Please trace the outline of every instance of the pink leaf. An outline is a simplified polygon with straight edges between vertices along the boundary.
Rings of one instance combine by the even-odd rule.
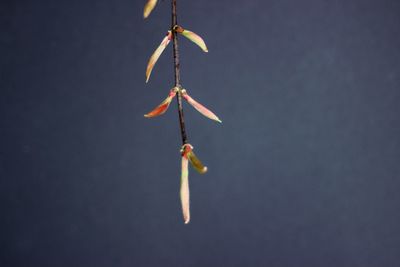
[[[155,117],[164,114],[167,110],[173,98],[176,94],[178,90],[177,88],[172,88],[174,89],[171,89],[169,94],[167,98],[158,106],[150,112],[144,115],[144,116],[149,118],[151,117]]]
[[[149,79],[153,68],[155,64],[159,58],[162,53],[165,49],[171,40],[172,38],[172,32],[170,31],[169,30],[167,34],[164,38],[158,47],[154,52],[150,58],[147,65],[146,74],[146,83],[147,83]]]
[[[190,194],[189,190],[188,171],[188,158],[187,154],[191,151],[191,146],[189,145],[184,145],[181,150],[182,157],[181,166],[181,183],[180,194],[183,216],[185,224],[188,224],[190,220]]]
[[[157,3],[157,0],[147,0],[146,4],[145,5],[143,14],[144,18],[147,18],[150,14],[154,8]]]
[[[189,191],[188,170],[188,162],[190,162],[193,167],[200,173],[206,173],[207,169],[196,156],[193,152],[193,146],[189,144],[184,144],[181,149],[182,162],[181,163],[181,183],[180,194],[182,210],[185,224],[189,223],[190,219],[190,199],[189,201],[190,195]]]
[[[201,104],[196,101],[188,95],[185,89],[182,89],[181,91],[182,97],[198,111],[202,114],[210,119],[214,120],[221,123],[223,122],[212,112]]]

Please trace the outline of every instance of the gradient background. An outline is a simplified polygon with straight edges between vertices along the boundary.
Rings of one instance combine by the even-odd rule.
[[[0,168],[0,203],[1,207],[0,258],[1,266],[274,266],[400,266],[400,105],[400,2],[396,0],[314,0],[178,1],[178,20],[181,25],[200,34],[207,43],[210,51],[207,55],[190,42],[181,38],[182,81],[193,97],[212,109],[224,121],[222,125],[209,121],[186,104],[185,111],[189,140],[195,147],[197,155],[209,166],[209,172],[203,176],[191,171],[192,223],[183,225],[178,192],[180,171],[180,136],[175,102],[164,117],[146,119],[142,117],[165,98],[173,83],[172,48],[168,48],[155,67],[149,84],[145,84],[145,68],[148,59],[170,26],[170,2],[161,0],[148,20],[142,20],[143,1],[56,1],[52,0],[22,1],[1,1],[0,12],[1,27]]]

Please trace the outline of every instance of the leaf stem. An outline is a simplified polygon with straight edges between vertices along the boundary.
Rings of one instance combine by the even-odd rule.
[[[176,0],[171,0],[172,8],[172,23],[171,28],[173,39],[173,51],[174,65],[175,83],[175,87],[177,87],[181,90],[180,77],[180,72],[179,51],[177,34],[174,30],[174,28],[177,24],[177,13]],[[187,137],[185,128],[184,113],[183,114],[182,97],[180,91],[176,94],[177,100],[180,127],[182,140],[182,145],[187,144]]]

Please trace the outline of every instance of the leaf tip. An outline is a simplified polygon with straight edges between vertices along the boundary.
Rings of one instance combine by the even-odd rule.
[[[199,170],[200,173],[203,174],[207,172],[208,171],[208,167],[206,166],[204,166],[203,169]]]
[[[157,3],[157,0],[148,0],[145,5],[143,12],[143,18],[146,19],[150,14],[154,8]]]

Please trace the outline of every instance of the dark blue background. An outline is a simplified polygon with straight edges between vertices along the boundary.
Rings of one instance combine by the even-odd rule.
[[[299,0],[200,1],[178,0],[178,19],[181,25],[200,34],[207,42],[210,52],[205,54],[189,41],[181,39],[182,81],[193,97],[212,109],[223,121],[222,126],[207,119],[185,104],[188,137],[197,154],[210,168],[205,176],[191,171],[192,223],[183,225],[178,192],[180,171],[180,136],[175,101],[165,116],[149,120],[142,116],[165,98],[173,83],[172,51],[170,46],[159,60],[147,85],[144,76],[147,60],[170,26],[170,2],[161,0],[148,20],[142,20],[143,1],[58,1],[50,0],[28,1],[1,1],[0,10],[1,79],[0,114],[0,203],[1,207],[0,266],[352,266],[400,266],[400,105],[400,2],[396,0]]]

